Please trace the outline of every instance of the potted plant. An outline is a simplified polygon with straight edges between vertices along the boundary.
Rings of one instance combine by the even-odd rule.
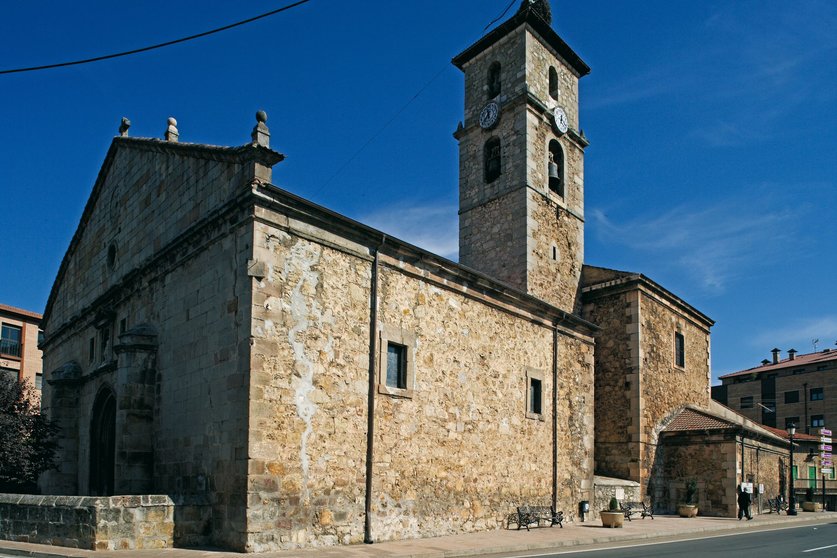
[[[602,521],[603,527],[618,528],[623,527],[624,517],[624,513],[619,508],[618,500],[613,496],[610,500],[608,510],[602,510],[600,514]]]
[[[685,501],[679,504],[678,505],[678,514],[682,517],[689,518],[694,517],[698,514],[697,497],[697,482],[693,479],[689,479],[686,484],[685,495]]]
[[[814,497],[813,490],[809,487],[806,491],[806,501],[802,503],[802,507],[803,511],[807,512],[811,512],[822,511],[822,504],[814,502]]]

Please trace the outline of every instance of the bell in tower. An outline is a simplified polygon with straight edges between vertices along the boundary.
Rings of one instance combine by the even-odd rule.
[[[569,312],[579,312],[579,287],[583,256],[584,194],[583,189],[583,157],[587,141],[580,133],[578,121],[578,82],[590,69],[553,29],[549,0],[523,0],[517,11],[452,60],[465,73],[465,107],[463,125],[456,132],[460,150],[460,262]]]

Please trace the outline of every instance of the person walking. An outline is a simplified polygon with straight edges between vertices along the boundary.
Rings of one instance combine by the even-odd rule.
[[[749,521],[753,518],[750,512],[750,508],[751,498],[749,493],[743,485],[739,485],[738,490],[738,520],[741,520],[743,516],[746,516]]]

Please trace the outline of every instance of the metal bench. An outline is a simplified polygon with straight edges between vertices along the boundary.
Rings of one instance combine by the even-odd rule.
[[[516,513],[513,513],[508,516],[508,524],[515,523],[518,530],[525,526],[528,532],[531,525],[541,526],[541,522],[544,522],[550,526],[557,524],[563,529],[564,511],[556,511],[550,506],[531,506],[525,505],[517,508]]]
[[[620,503],[620,508],[627,520],[632,521],[632,515],[637,514],[641,515],[641,518],[650,517],[653,521],[653,509],[651,505],[644,502],[624,502]]]

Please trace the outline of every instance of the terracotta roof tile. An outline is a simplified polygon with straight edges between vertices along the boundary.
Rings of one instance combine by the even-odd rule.
[[[837,350],[831,349],[824,349],[824,350],[812,353],[796,355],[795,359],[786,358],[775,364],[771,363],[719,376],[719,379],[723,379],[751,375],[756,376],[763,373],[775,371],[790,368],[802,367],[814,363],[819,363],[833,361],[837,361]]]
[[[736,425],[722,419],[706,414],[697,411],[693,409],[686,408],[671,421],[664,430],[669,432],[680,431],[689,431],[712,430],[736,428]]]

